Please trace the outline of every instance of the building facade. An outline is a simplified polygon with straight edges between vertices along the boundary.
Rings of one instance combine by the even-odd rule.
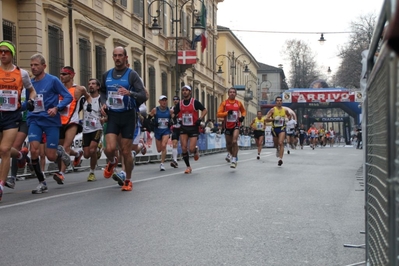
[[[139,73],[145,84],[150,96],[147,104],[149,108],[156,106],[159,95],[167,95],[171,105],[174,94],[180,94],[180,87],[185,84],[193,86],[193,96],[201,101],[208,110],[208,118],[216,118],[216,113],[219,103],[226,99],[227,89],[230,85],[228,77],[220,78],[216,75],[215,59],[219,53],[228,54],[234,51],[248,54],[251,60],[250,71],[255,79],[257,65],[256,61],[239,41],[230,33],[230,38],[225,38],[226,34],[218,31],[217,22],[217,5],[224,0],[130,0],[0,0],[2,26],[0,30],[0,36],[15,43],[18,51],[15,63],[29,71],[30,65],[30,57],[37,52],[43,54],[47,61],[46,72],[58,76],[61,66],[71,66],[76,70],[75,82],[85,86],[91,77],[100,78],[105,71],[113,67],[112,52],[114,47],[121,46],[126,48],[130,67]],[[176,50],[177,50],[197,50],[197,63],[188,65],[176,65]],[[206,28],[206,42],[198,42],[192,27],[199,17]],[[162,29],[160,35],[154,35],[151,30],[155,18]],[[249,108],[253,114],[257,104],[257,97],[249,103]],[[237,76],[237,81],[245,82]],[[205,43],[207,48],[201,49]],[[224,44],[228,40],[231,44]]]

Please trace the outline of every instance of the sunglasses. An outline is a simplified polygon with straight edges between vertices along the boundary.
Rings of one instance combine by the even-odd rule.
[[[0,52],[1,54],[10,55],[11,53],[11,51],[9,50],[5,50],[1,49]]]
[[[175,101],[178,100],[176,101],[180,100],[177,98],[172,99]]]
[[[60,73],[61,76],[70,75],[67,73]]]

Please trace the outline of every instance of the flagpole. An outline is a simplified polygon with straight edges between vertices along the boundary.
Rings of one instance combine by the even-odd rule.
[[[163,28],[158,24],[158,18],[163,14],[160,9],[156,9],[156,15],[151,15],[152,9],[151,10],[152,5],[156,2],[162,3],[165,7],[165,5],[169,6],[171,10],[172,21],[172,35],[174,32],[175,44],[175,53],[176,59],[174,68],[175,72],[175,94],[178,95],[180,91],[180,68],[178,62],[178,56],[179,48],[178,44],[179,38],[178,32],[181,31],[182,13],[183,8],[188,2],[192,2],[192,0],[186,0],[182,1],[182,5],[180,7],[178,6],[179,0],[176,0],[174,6],[167,1],[163,0],[153,0],[148,6],[148,13],[151,18],[153,18],[153,23],[150,28],[154,36],[158,35]],[[205,29],[200,24],[196,23],[191,28],[195,30],[201,30]],[[196,10],[192,10],[193,15],[197,17]],[[199,1],[203,3],[202,0]],[[180,28],[178,27],[180,23]]]

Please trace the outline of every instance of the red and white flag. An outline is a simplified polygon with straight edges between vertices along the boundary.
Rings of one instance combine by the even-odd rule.
[[[197,60],[197,54],[196,50],[184,50],[182,51],[178,51],[178,64],[196,64]]]

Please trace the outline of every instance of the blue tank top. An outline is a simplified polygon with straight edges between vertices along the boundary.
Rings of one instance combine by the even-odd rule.
[[[171,109],[167,108],[164,110],[162,110],[158,107],[156,107],[156,109],[155,120],[158,126],[157,128],[160,129],[169,129],[170,125],[170,123],[169,123],[171,118],[170,114],[170,110]]]
[[[118,95],[117,92],[120,86],[121,86],[129,90],[130,86],[129,81],[129,76],[132,70],[129,67],[119,79],[114,79],[112,76],[114,69],[108,71],[105,83],[106,83],[107,95],[107,105],[109,109],[115,112],[124,112],[135,108],[135,101],[130,96],[126,96]]]

